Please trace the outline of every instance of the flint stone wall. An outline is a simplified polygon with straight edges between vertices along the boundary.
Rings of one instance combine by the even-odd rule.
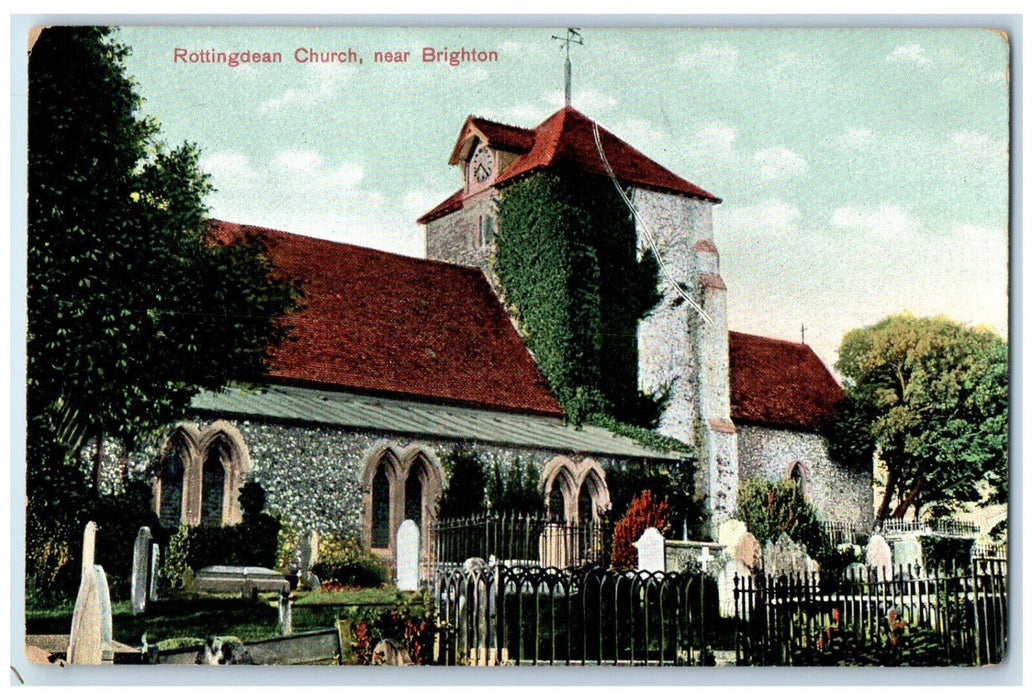
[[[812,433],[741,424],[738,426],[739,474],[740,482],[750,478],[761,477],[774,481],[787,479],[789,467],[795,462],[803,463],[806,471],[806,493],[823,519],[853,522],[870,525],[872,520],[872,473],[853,471],[830,461],[821,436]]]

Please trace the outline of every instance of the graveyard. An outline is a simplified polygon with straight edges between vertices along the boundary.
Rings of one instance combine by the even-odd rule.
[[[784,531],[761,543],[741,519],[721,523],[712,542],[677,540],[647,526],[632,544],[637,557],[633,567],[606,567],[598,560],[609,544],[594,548],[568,542],[565,552],[580,552],[578,563],[557,561],[557,545],[542,529],[539,551],[504,560],[483,549],[485,541],[470,544],[461,561],[424,561],[426,554],[414,523],[405,520],[397,536],[398,563],[388,583],[348,586],[319,562],[318,534],[299,537],[291,571],[256,566],[218,565],[200,568],[176,591],[159,586],[162,555],[147,526],[141,527],[133,544],[128,599],[112,599],[103,566],[94,563],[99,528],[91,521],[83,531],[81,582],[75,603],[27,611],[26,643],[38,660],[64,665],[133,664],[525,665],[700,666],[727,665],[983,665],[1000,663],[1007,648],[1007,561],[1002,552],[976,546],[974,534],[955,522],[883,522],[867,533],[828,529],[829,545],[839,557],[812,555]]]

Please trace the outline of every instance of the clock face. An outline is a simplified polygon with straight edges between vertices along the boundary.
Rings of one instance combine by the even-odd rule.
[[[475,180],[479,183],[483,183],[489,179],[493,173],[494,163],[492,154],[488,148],[481,146],[475,152],[470,162],[471,172]]]

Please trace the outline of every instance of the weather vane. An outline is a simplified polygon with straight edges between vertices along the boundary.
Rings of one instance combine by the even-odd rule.
[[[571,43],[575,43],[579,45],[583,45],[583,41],[578,28],[567,28],[565,37],[553,35],[550,39],[561,41],[561,48],[566,48],[565,71],[565,81],[564,85],[565,97],[565,106],[571,106],[571,74],[570,47]]]

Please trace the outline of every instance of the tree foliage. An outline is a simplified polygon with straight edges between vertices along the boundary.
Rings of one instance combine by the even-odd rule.
[[[634,423],[642,401],[637,388],[637,322],[657,301],[657,267],[651,256],[637,257],[634,221],[607,179],[582,173],[556,170],[535,174],[504,189],[499,205],[497,245],[493,263],[507,302],[515,313],[527,343],[545,377],[572,422],[580,424],[591,413],[602,412]]]
[[[804,494],[796,484],[790,481],[771,482],[760,478],[753,478],[740,483],[737,501],[737,517],[746,524],[747,531],[754,535],[760,543],[777,540],[781,533],[786,533],[793,541],[803,545],[811,557],[822,555],[827,547],[827,539],[822,531],[820,517],[814,506],[807,501]]]
[[[838,418],[826,431],[831,457],[845,463],[870,464],[873,453],[887,467],[888,479],[876,517],[902,517],[913,507],[916,516],[925,505],[947,506],[980,500],[979,484],[989,483],[992,501],[1003,502],[1007,500],[1008,380],[1008,353],[1005,341],[989,330],[968,327],[943,318],[918,318],[904,314],[888,317],[874,326],[853,330],[844,335],[836,367],[845,379],[845,398]]]
[[[438,517],[443,518],[465,517],[483,512],[486,505],[487,469],[483,461],[468,445],[455,445],[441,459],[442,467],[447,477],[447,483],[442,492],[438,506]]]
[[[544,513],[545,509],[544,497],[539,484],[540,475],[538,469],[532,464],[517,458],[508,466],[500,460],[495,461],[488,477],[486,489],[488,507],[495,512],[506,512],[535,515]]]
[[[212,186],[198,168],[198,148],[190,143],[168,150],[158,140],[158,122],[137,114],[142,102],[123,66],[129,48],[113,40],[110,29],[98,27],[57,27],[43,29],[29,56],[28,353],[27,383],[29,443],[56,442],[69,460],[91,437],[108,436],[126,444],[182,415],[192,396],[201,389],[217,390],[232,380],[251,380],[264,376],[267,347],[285,336],[286,328],[278,320],[291,306],[295,289],[284,281],[275,281],[257,240],[233,246],[214,245],[206,233],[204,197]]]

